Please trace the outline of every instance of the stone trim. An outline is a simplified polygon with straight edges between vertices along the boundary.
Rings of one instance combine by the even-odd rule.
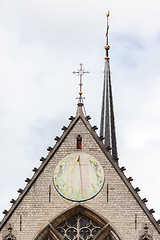
[[[85,216],[91,219],[101,226],[103,228],[102,229],[96,237],[95,240],[104,240],[108,234],[110,234],[114,240],[123,240],[117,233],[115,229],[111,226],[110,222],[103,217],[96,213],[95,211],[85,207],[83,205],[79,204],[73,207],[68,209],[68,210],[63,212],[59,215],[53,218],[37,235],[33,240],[43,240],[44,238],[47,234],[51,234],[54,240],[63,240],[63,239],[56,229],[59,225],[60,224],[66,220],[79,213],[81,213]]]

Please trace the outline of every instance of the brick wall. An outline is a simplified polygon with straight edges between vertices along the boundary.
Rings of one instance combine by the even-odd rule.
[[[104,168],[105,180],[104,186],[98,195],[87,201],[83,202],[83,205],[92,209],[107,219],[121,237],[123,240],[139,240],[139,235],[143,229],[144,224],[147,223],[149,227],[149,231],[153,234],[153,240],[159,240],[160,236],[159,234],[142,209],[125,184],[115,170],[89,132],[82,120],[79,120],[69,133],[53,157],[34,183],[33,184],[27,193],[4,226],[0,234],[0,240],[6,232],[8,224],[11,223],[18,240],[33,240],[39,231],[56,216],[60,215],[64,210],[75,206],[76,202],[69,201],[62,197],[60,195],[56,190],[53,184],[52,178],[53,178],[54,169],[57,163],[66,155],[77,151],[76,146],[76,138],[78,134],[81,134],[83,141],[82,146],[82,150],[78,150],[92,155],[97,158]],[[51,200],[49,203],[49,185],[51,185]],[[22,217],[22,221],[21,232],[20,230],[20,214]],[[135,227],[135,214],[137,217],[137,224]],[[107,200],[107,183],[108,185],[108,203]]]

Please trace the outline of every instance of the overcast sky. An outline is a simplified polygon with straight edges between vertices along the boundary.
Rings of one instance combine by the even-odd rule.
[[[84,77],[83,91],[85,98],[85,106],[88,114],[92,117],[91,124],[99,126],[102,94],[103,76],[105,49],[106,14],[109,9],[111,13],[109,34],[111,67],[117,134],[119,158],[119,165],[127,167],[126,175],[134,177],[133,186],[141,188],[140,197],[149,199],[147,205],[149,209],[154,208],[156,220],[160,219],[160,95],[160,4],[159,0],[146,1],[142,0],[91,0],[66,0],[0,0],[0,162],[0,212],[11,207],[10,200],[18,196],[17,189],[25,187],[25,179],[32,176],[32,169],[40,165],[39,159],[47,154],[47,147],[55,145],[54,137],[62,134],[61,127],[69,124],[68,116],[75,115],[79,85],[79,78],[71,73],[77,69],[82,61],[85,69],[91,72]],[[0,214],[0,219],[4,215]]]

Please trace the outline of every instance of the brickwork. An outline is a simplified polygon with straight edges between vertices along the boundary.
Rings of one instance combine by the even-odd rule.
[[[93,155],[100,162],[104,169],[105,179],[104,185],[100,193],[90,200],[83,202],[83,205],[95,211],[109,221],[116,231],[122,240],[138,240],[139,236],[143,229],[144,224],[147,224],[154,240],[160,240],[160,235],[134,197],[126,185],[116,171],[93,137],[90,133],[81,118],[73,127],[49,162],[38,177],[22,200],[14,211],[11,216],[3,227],[0,233],[0,240],[6,233],[9,222],[13,227],[14,231],[18,240],[34,240],[38,233],[54,218],[69,208],[73,207],[78,203],[67,200],[60,195],[55,188],[53,182],[53,175],[55,167],[60,160],[65,156],[76,151],[76,138],[79,133],[82,137],[82,150],[77,150]],[[49,200],[49,186],[51,186],[50,203]],[[20,229],[20,215],[22,221],[21,228],[21,232]],[[107,185],[108,187],[108,202],[107,199]],[[136,217],[137,222],[134,221]]]

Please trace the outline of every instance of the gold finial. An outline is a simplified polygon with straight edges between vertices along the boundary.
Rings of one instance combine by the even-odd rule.
[[[108,46],[107,44],[104,48],[106,49],[104,50],[109,50],[110,48],[109,44]]]
[[[107,19],[110,15],[110,11],[108,11],[108,13],[106,15]]]
[[[108,11],[107,15],[106,13],[107,21],[107,25],[106,38],[106,44],[104,48],[105,48],[106,52],[107,61],[108,60],[109,60],[108,56],[108,52],[110,48],[110,47],[108,43],[108,37],[109,23],[109,19],[108,19],[110,15],[110,11]]]

